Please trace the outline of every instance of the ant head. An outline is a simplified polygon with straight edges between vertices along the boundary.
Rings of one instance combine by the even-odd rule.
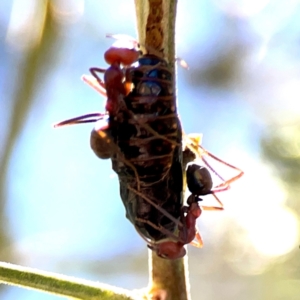
[[[128,66],[132,64],[137,61],[140,55],[140,52],[136,50],[132,49],[124,48],[117,48],[113,46],[112,46],[105,52],[104,57],[106,62],[111,65],[115,63],[121,64],[125,66]]]
[[[178,242],[168,241],[162,243],[153,245],[148,245],[148,249],[149,248],[155,252],[160,257],[166,259],[178,259],[184,257],[184,256],[186,253],[186,251],[182,243]]]
[[[213,184],[211,175],[207,168],[203,166],[196,164],[189,164],[186,172],[187,176],[187,183],[188,187],[191,192],[192,193],[198,195],[204,195],[209,194],[212,188]]]
[[[121,64],[125,66],[128,66],[132,64],[137,61],[140,55],[140,51],[138,49],[138,45],[137,41],[130,37],[126,35],[107,35],[107,37],[111,37],[117,40],[116,41],[105,53],[104,56],[106,62],[111,65],[115,63]]]

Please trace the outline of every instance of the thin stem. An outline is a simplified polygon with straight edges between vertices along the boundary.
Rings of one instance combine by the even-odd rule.
[[[138,32],[138,39],[141,46],[142,50],[147,50],[157,55],[158,54],[168,61],[169,66],[174,74],[176,74],[175,61],[175,24],[177,0],[135,0]],[[150,275],[149,286],[149,292],[153,299],[176,300],[189,300],[189,283],[186,282],[188,270],[187,265],[187,255],[184,259],[170,260],[159,258],[151,249],[149,252],[149,271]],[[175,86],[176,82],[176,76],[174,76],[174,90],[176,90]]]
[[[103,300],[107,299],[112,300],[125,300],[142,299],[137,297],[133,293],[123,289],[101,283],[94,282],[63,275],[42,271],[36,269],[24,267],[3,262],[0,262],[0,282],[3,283],[15,286],[28,288],[61,296],[70,297],[77,299],[85,299],[94,300],[99,299]]]

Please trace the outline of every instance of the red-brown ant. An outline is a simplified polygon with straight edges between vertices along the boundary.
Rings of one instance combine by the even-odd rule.
[[[110,158],[115,149],[112,140],[107,118],[109,113],[110,116],[115,116],[119,110],[123,107],[123,97],[129,93],[129,87],[127,81],[124,82],[125,76],[124,71],[121,67],[121,65],[128,66],[137,61],[140,53],[135,47],[135,43],[130,43],[129,48],[124,45],[124,41],[116,41],[104,54],[105,61],[110,64],[109,68],[105,69],[93,67],[89,69],[93,76],[83,75],[82,80],[96,90],[102,95],[107,98],[105,109],[108,113],[93,113],[66,120],[55,125],[55,127],[84,123],[97,122],[91,133],[91,138],[90,143],[93,150],[98,157],[103,159]],[[99,77],[97,73],[104,73],[104,81]]]
[[[215,193],[227,190],[230,187],[229,184],[241,177],[244,173],[236,168],[224,162],[228,166],[240,171],[238,175],[226,181],[225,180],[219,185],[213,188],[212,187],[212,178],[210,173],[207,168],[196,164],[189,165],[186,172],[187,174],[187,184],[189,189],[192,193],[187,200],[188,205],[181,208],[181,213],[180,222],[178,222],[178,236],[176,237],[170,232],[163,231],[170,237],[168,239],[160,241],[156,243],[155,242],[147,241],[149,249],[154,250],[159,257],[171,259],[177,259],[183,257],[186,253],[184,246],[190,243],[194,246],[201,248],[203,245],[203,241],[198,229],[197,231],[196,221],[200,216],[203,210],[214,210],[219,211],[224,209],[223,204],[216,195]],[[212,194],[220,206],[200,206],[198,202],[203,200],[199,196],[201,196]],[[223,180],[221,176],[212,169],[215,174]],[[219,158],[218,161],[223,162]]]

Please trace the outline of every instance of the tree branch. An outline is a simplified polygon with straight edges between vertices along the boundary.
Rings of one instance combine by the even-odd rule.
[[[142,50],[149,49],[153,50],[167,60],[172,71],[176,74],[175,59],[175,28],[176,10],[177,0],[135,0],[138,32],[138,39],[141,45]],[[186,300],[190,298],[189,293],[189,286],[186,280],[188,271],[187,264],[187,256],[183,259],[172,260],[162,259],[158,257],[155,253],[149,250],[149,271],[150,275],[149,286],[149,292],[153,299],[176,300]],[[176,83],[176,76],[174,76],[174,87]]]

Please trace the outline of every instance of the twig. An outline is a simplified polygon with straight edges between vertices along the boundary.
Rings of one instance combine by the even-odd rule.
[[[142,299],[136,297],[133,292],[126,291],[127,290],[104,284],[53,273],[42,271],[36,269],[24,267],[3,262],[0,262],[0,282],[15,286],[37,290],[61,296],[71,297],[77,299],[83,299],[94,300],[99,299],[103,300],[107,299],[112,300],[125,300]]]
[[[159,53],[163,58],[167,60],[171,69],[175,73],[175,26],[176,10],[177,0],[135,0],[138,32],[138,37],[141,47],[155,54]],[[186,300],[190,298],[189,293],[189,287],[186,281],[188,271],[187,266],[187,258],[174,260],[161,259],[153,252],[149,250],[149,271],[150,275],[149,288],[149,293],[154,300]],[[174,88],[176,81],[174,75]]]

